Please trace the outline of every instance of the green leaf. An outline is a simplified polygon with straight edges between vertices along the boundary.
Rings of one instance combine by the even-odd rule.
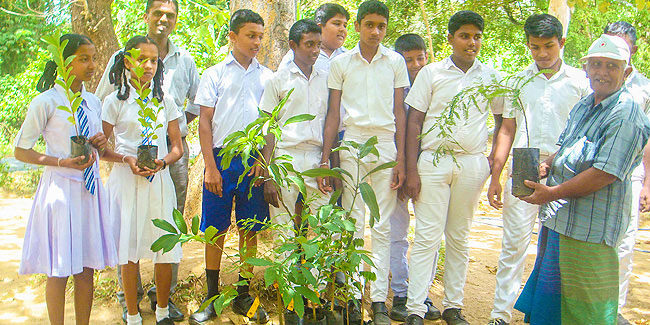
[[[370,227],[373,227],[375,221],[379,220],[380,215],[379,214],[379,210],[375,194],[371,186],[366,182],[364,182],[358,185],[363,199],[370,211],[370,217],[369,223]]]
[[[168,222],[166,220],[160,219],[155,219],[152,221],[155,226],[170,233],[177,234],[178,234],[178,232],[176,228]]]
[[[330,197],[329,202],[330,205],[336,204],[338,201],[338,200],[342,194],[342,189],[338,189],[334,191]]]
[[[333,177],[337,178],[342,179],[342,178],[341,174],[333,170],[325,168],[313,168],[315,169],[310,169],[299,173],[303,176],[310,177]]]
[[[354,223],[352,221],[345,219],[343,220],[342,221],[343,225],[345,230],[351,232],[352,232],[356,231],[356,227]]]
[[[304,317],[304,302],[302,297],[298,294],[294,293],[293,296],[294,306],[294,310],[298,315],[300,318]]]
[[[175,209],[173,211],[173,218],[176,225],[179,230],[182,234],[187,234],[188,229],[182,214],[179,210]]]
[[[304,286],[298,286],[294,288],[297,292],[312,302],[318,304],[320,304],[320,300],[318,296],[315,292],[308,288]],[[295,302],[298,299],[294,299],[294,304]]]
[[[318,245],[314,244],[305,244],[302,246],[305,252],[305,257],[306,259],[310,259],[317,253],[318,249]]]
[[[300,115],[293,116],[287,120],[284,124],[284,126],[286,126],[293,123],[297,123],[300,122],[313,120],[315,117],[314,115],[308,114],[298,114]]]
[[[246,259],[245,262],[247,264],[255,266],[269,266],[273,265],[273,262],[269,261],[264,259],[251,257]]]
[[[218,232],[217,228],[214,227],[214,226],[210,226],[206,229],[205,234],[206,241],[207,241],[211,243],[213,242],[215,236]]]
[[[277,281],[278,275],[277,269],[272,267],[270,267],[266,269],[264,273],[265,287],[268,287]]]
[[[376,136],[374,136],[370,138],[359,148],[359,158],[362,158],[361,159],[365,157],[375,149],[376,151],[375,145],[379,143]]]
[[[397,162],[396,161],[392,161],[380,165],[376,167],[370,171],[364,176],[363,176],[362,180],[366,179],[366,178],[375,173],[382,170],[395,167],[397,164]]]
[[[165,253],[171,251],[178,243],[180,238],[180,234],[167,234],[162,236],[152,243],[150,248],[153,252],[157,252],[161,250]]]
[[[306,196],[306,188],[304,180],[303,181],[302,177],[290,175],[285,178],[298,186],[300,193],[304,194],[302,195],[305,196]]]
[[[197,235],[199,230],[200,223],[200,219],[199,219],[198,215],[195,215],[192,219],[192,231],[193,235]]]

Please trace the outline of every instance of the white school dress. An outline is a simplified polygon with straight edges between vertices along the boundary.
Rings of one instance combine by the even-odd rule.
[[[83,171],[65,167],[45,166],[34,199],[25,234],[22,258],[18,274],[28,274],[41,273],[51,277],[65,277],[83,272],[84,267],[98,269],[116,265],[117,261],[117,235],[119,220],[113,219],[109,213],[108,195],[99,177],[98,160],[93,167],[95,172],[93,196],[85,187]],[[68,158],[71,152],[69,136],[77,135],[74,126],[68,121],[69,113],[56,108],[61,105],[68,105],[63,88],[57,85],[35,97],[31,103],[22,126],[15,139],[15,146],[24,149],[31,149],[42,134],[46,144],[45,154],[60,158]],[[82,89],[82,96],[85,102],[81,107],[88,119],[89,137],[101,131],[101,102],[94,95]]]
[[[153,219],[163,219],[175,226],[172,214],[176,204],[176,197],[173,183],[168,168],[156,173],[151,183],[147,178],[133,174],[127,163],[115,163],[111,171],[107,184],[110,202],[110,212],[112,217],[120,219],[118,253],[120,265],[138,261],[142,259],[152,259],[154,263],[179,263],[182,256],[180,244],[167,253],[159,252],[155,253],[151,251],[152,243],[167,232],[154,226]],[[129,96],[126,100],[117,99],[117,90],[105,98],[102,110],[102,120],[114,126],[113,131],[115,138],[115,152],[123,155],[132,156],[137,156],[137,147],[142,144],[142,128],[138,120],[138,113],[139,107],[136,101],[138,96],[134,89],[129,86],[130,91]],[[179,118],[180,114],[171,96],[165,96],[163,101],[164,109],[157,115],[157,123],[164,125],[156,131],[159,139],[153,140],[153,144],[158,146],[158,159],[164,158],[168,153],[166,138],[168,122]]]

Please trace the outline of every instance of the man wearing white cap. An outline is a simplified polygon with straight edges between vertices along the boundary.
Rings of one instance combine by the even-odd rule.
[[[539,216],[543,226],[539,234],[538,253],[534,269],[514,308],[525,313],[525,322],[544,324],[616,324],[618,300],[618,259],[616,248],[629,223],[632,195],[629,189],[631,172],[641,161],[644,147],[650,134],[650,123],[623,83],[632,70],[628,66],[630,51],[624,40],[615,36],[603,35],[590,46],[587,56],[582,58],[593,93],[580,100],[571,111],[567,124],[558,141],[559,150],[540,165],[540,177],[548,177],[545,185],[526,181],[526,185],[535,189],[533,194],[521,199],[532,204],[541,204]]]

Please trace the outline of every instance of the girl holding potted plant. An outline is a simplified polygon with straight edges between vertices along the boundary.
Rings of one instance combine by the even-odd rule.
[[[180,245],[167,252],[151,252],[151,244],[165,232],[154,226],[153,219],[163,219],[174,225],[172,213],[176,203],[174,187],[166,166],[178,160],[183,152],[178,121],[180,114],[170,96],[164,96],[161,86],[163,68],[156,43],[147,36],[135,36],[127,42],[124,51],[117,55],[110,73],[111,80],[118,89],[105,98],[103,106],[103,129],[107,137],[115,133],[115,152],[107,152],[104,158],[115,163],[107,183],[111,206],[111,215],[121,220],[118,250],[119,263],[122,267],[122,280],[128,313],[127,324],[141,324],[142,320],[137,305],[137,277],[140,258],[152,259],[154,265],[157,301],[156,314],[157,324],[174,324],[169,317],[168,299],[171,281],[171,263],[179,263],[182,255]],[[144,146],[157,148],[152,165],[139,163],[136,156]],[[167,153],[166,135],[171,143],[171,150]]]
[[[15,140],[15,158],[23,162],[45,166],[34,199],[25,235],[22,257],[19,274],[41,273],[47,275],[46,290],[46,301],[49,319],[52,324],[64,324],[65,290],[69,275],[74,277],[75,305],[76,320],[78,324],[89,324],[93,295],[93,274],[95,269],[102,269],[117,264],[116,240],[114,234],[114,224],[108,213],[108,197],[99,177],[97,151],[93,149],[88,156],[71,157],[71,142],[60,140],[73,136],[83,136],[101,153],[106,145],[106,138],[102,133],[100,121],[101,105],[99,99],[84,89],[83,82],[89,81],[95,71],[96,46],[85,35],[68,34],[48,39],[57,62],[71,61],[65,66],[49,60],[38,83],[38,90],[42,92],[31,103],[22,126]],[[46,144],[45,154],[32,149],[42,134]],[[75,114],[71,115],[71,94],[78,99]],[[64,79],[57,80],[57,74]]]

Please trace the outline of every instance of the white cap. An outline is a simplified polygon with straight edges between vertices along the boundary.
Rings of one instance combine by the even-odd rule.
[[[593,42],[588,51],[587,55],[581,58],[580,61],[595,57],[601,57],[624,61],[629,65],[630,51],[627,43],[621,37],[603,34]]]

